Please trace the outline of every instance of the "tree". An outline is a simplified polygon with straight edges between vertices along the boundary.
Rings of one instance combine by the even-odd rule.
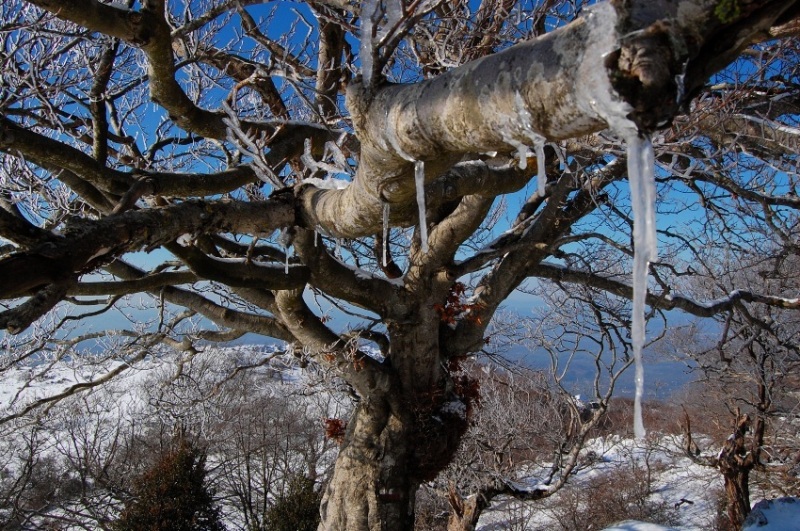
[[[8,529],[41,529],[69,525],[82,528],[109,529],[124,507],[138,502],[131,496],[133,478],[140,477],[152,462],[175,448],[171,441],[175,425],[191,425],[208,458],[203,485],[213,490],[215,505],[223,511],[226,528],[247,530],[272,529],[264,521],[275,499],[286,498],[289,512],[294,507],[308,509],[309,504],[294,504],[306,491],[291,488],[307,485],[297,477],[311,476],[319,487],[324,485],[331,472],[338,444],[326,438],[321,420],[327,416],[346,416],[346,396],[320,387],[317,376],[309,375],[283,382],[282,371],[297,376],[296,363],[287,366],[280,354],[267,347],[240,346],[223,349],[208,348],[187,358],[155,360],[135,372],[129,372],[90,393],[76,394],[39,413],[3,425],[0,449],[5,465],[0,472],[0,519]],[[60,364],[56,373],[43,373],[50,385],[69,374],[86,371],[87,358],[69,367]],[[22,378],[16,382],[21,394],[32,383]],[[317,518],[321,489],[314,489]],[[94,359],[101,366],[114,360]],[[157,479],[170,478],[164,471]]]
[[[249,332],[287,342],[292,350],[338,372],[359,399],[323,500],[321,529],[409,529],[416,489],[448,464],[467,426],[460,393],[448,369],[450,360],[480,352],[493,337],[488,328],[501,304],[530,281],[585,285],[601,295],[591,303],[631,315],[627,304],[636,290],[635,324],[646,301],[654,317],[674,308],[707,318],[743,305],[798,309],[798,300],[761,293],[758,285],[741,286],[710,303],[680,295],[681,280],[713,257],[715,243],[673,225],[665,216],[722,226],[721,240],[754,224],[778,231],[797,216],[794,114],[797,108],[796,44],[798,1],[617,0],[588,7],[579,1],[377,1],[307,0],[290,12],[284,2],[147,0],[106,3],[96,0],[18,0],[2,4],[3,83],[0,89],[0,150],[3,154],[0,234],[5,241],[0,291],[7,368],[50,348],[65,356],[103,335],[74,325],[81,319],[120,312],[133,326],[122,325],[106,336],[123,363],[108,374],[32,403],[5,417],[7,421],[56,399],[101,384],[144,358],[161,342],[189,352],[196,342],[230,340]],[[641,288],[648,261],[638,219],[636,252],[630,238],[633,215],[620,181],[648,169],[648,135],[654,136],[660,200],[658,234],[662,249],[646,299]],[[629,354],[643,335],[627,336],[601,329]],[[341,310],[358,324],[347,328],[327,312]],[[628,279],[634,253],[639,287],[634,291]],[[712,75],[741,57],[728,72],[736,82]],[[382,356],[368,356],[367,344],[381,348]],[[630,144],[629,166],[619,136]],[[740,171],[734,160],[761,169]],[[540,187],[525,189],[536,174]]]
[[[214,505],[212,495],[205,483],[205,453],[199,449],[183,434],[179,434],[172,442],[172,446],[147,470],[133,482],[133,498],[112,526],[117,531],[149,530],[212,531],[224,531],[224,527],[221,523],[218,509]]]
[[[266,529],[273,531],[314,531],[318,526],[320,519],[318,508],[321,498],[321,493],[316,489],[314,480],[301,476],[296,476],[290,480],[287,492],[278,498],[269,509],[266,516]]]
[[[800,365],[800,328],[796,318],[779,315],[770,308],[753,308],[739,307],[722,319],[722,335],[715,335],[713,343],[699,342],[697,352],[690,353],[706,376],[701,395],[705,405],[712,401],[721,402],[732,426],[724,441],[720,441],[722,449],[714,456],[702,456],[691,434],[689,413],[686,413],[686,432],[685,449],[688,456],[698,462],[718,468],[724,480],[728,523],[731,529],[740,529],[751,508],[750,488],[751,473],[764,468],[765,461],[770,460],[773,469],[786,460],[786,451],[795,454],[800,446],[792,430],[787,431],[782,425],[798,405],[795,376]],[[798,256],[764,234],[761,243],[761,252],[742,267],[724,267],[712,274],[713,278],[696,279],[699,290],[714,290],[757,279],[767,293],[797,292]],[[704,413],[705,420],[709,419],[708,411]]]
[[[619,353],[621,347],[610,340],[610,333],[604,339],[598,330],[609,332],[625,328],[624,321],[600,303],[600,297],[589,288],[578,286],[552,293],[538,293],[548,301],[529,318],[530,329],[514,341],[521,341],[523,337],[532,343],[530,350],[545,349],[550,355],[550,371],[531,371],[517,366],[505,372],[490,364],[484,364],[479,371],[474,367],[465,374],[480,385],[480,405],[470,416],[471,426],[462,439],[461,447],[448,468],[438,476],[439,490],[446,492],[450,510],[448,531],[474,531],[482,514],[497,497],[504,496],[526,501],[543,500],[559,492],[574,473],[581,469],[581,453],[588,438],[598,435],[598,429],[607,418],[615,385],[632,361]],[[575,392],[564,379],[571,363],[589,363],[596,368],[595,381],[583,386],[585,394],[576,397]],[[575,346],[591,340],[591,346],[584,352],[576,352]]]

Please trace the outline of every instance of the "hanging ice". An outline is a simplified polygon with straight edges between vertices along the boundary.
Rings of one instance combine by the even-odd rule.
[[[577,97],[586,111],[603,118],[614,132],[623,137],[627,143],[628,167],[634,218],[634,258],[632,326],[631,335],[636,365],[636,390],[634,430],[637,437],[644,437],[645,432],[641,416],[641,401],[644,387],[641,357],[645,339],[644,311],[647,287],[648,262],[656,260],[654,157],[650,140],[640,138],[636,126],[629,118],[631,107],[612,86],[606,67],[608,55],[618,50],[620,40],[623,36],[619,33],[620,24],[616,6],[611,2],[601,2],[587,8],[584,20],[588,28],[584,55],[575,77],[580,81],[575,88]]]
[[[385,3],[386,7],[387,19],[386,26],[387,30],[390,30],[400,23],[404,16],[404,11],[403,0],[387,0]]]
[[[383,214],[382,237],[382,263],[385,268],[388,263],[388,247],[389,225],[390,204],[386,201],[383,205]]]
[[[518,163],[518,167],[521,171],[527,169],[528,148],[525,144],[508,139],[507,142],[513,145],[517,150]]]
[[[362,75],[365,86],[369,87],[372,77],[374,53],[373,33],[374,19],[380,8],[380,0],[364,0],[361,5],[361,31],[359,47]]]
[[[285,256],[284,271],[288,276],[289,270],[290,248],[292,244],[291,234],[288,229],[283,229],[280,233],[278,237],[278,242],[283,248]]]
[[[421,247],[423,253],[428,253],[428,238],[426,212],[425,191],[425,183],[424,162],[418,160],[414,162],[415,174],[415,179],[417,206],[418,204]]]
[[[657,259],[657,244],[655,214],[656,189],[655,185],[653,148],[649,137],[642,138],[635,132],[626,137],[627,146],[628,172],[634,222],[633,233],[634,255],[633,278],[633,297],[631,337],[635,363],[634,435],[638,438],[643,438],[645,434],[642,418],[642,401],[644,386],[644,371],[642,361],[642,350],[646,339],[645,320],[645,306],[647,290],[648,264]]]
[[[544,142],[536,142],[534,146],[537,162],[537,172],[538,194],[542,197],[544,197],[545,193],[547,179],[545,165]]]

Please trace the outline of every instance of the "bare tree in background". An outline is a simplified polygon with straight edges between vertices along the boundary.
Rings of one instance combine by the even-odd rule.
[[[732,530],[739,528],[750,511],[751,472],[764,471],[768,461],[775,474],[784,469],[784,480],[766,486],[769,491],[781,490],[788,495],[798,494],[788,479],[800,448],[791,420],[799,407],[797,373],[800,368],[800,324],[795,315],[783,315],[771,308],[750,308],[741,306],[721,319],[722,337],[717,334],[699,344],[703,348],[691,354],[703,375],[701,395],[704,404],[720,402],[728,418],[717,419],[729,429],[719,453],[712,457],[702,455],[692,436],[689,412],[686,413],[686,454],[697,462],[718,468],[724,480],[728,524]],[[759,234],[755,232],[748,237],[758,238],[760,254],[750,257],[749,264],[722,262],[716,268],[696,277],[697,289],[718,293],[735,284],[758,282],[768,293],[798,292],[798,258],[796,250],[769,234]],[[790,242],[797,241],[797,226],[785,227],[786,233],[776,233]],[[704,410],[702,422],[707,423],[715,417]]]
[[[798,1],[627,0],[586,7],[583,2],[497,0],[442,2],[431,0],[264,2],[251,0],[183,1],[14,0],[1,4],[2,70],[0,133],[2,164],[0,292],[4,350],[0,371],[32,359],[45,350],[64,356],[101,337],[126,364],[64,394],[103,383],[163,342],[188,352],[195,342],[228,340],[250,333],[283,341],[339,373],[359,399],[322,504],[322,529],[410,529],[416,490],[448,464],[468,424],[448,361],[481,351],[494,313],[528,281],[586,285],[623,305],[631,296],[631,207],[625,187],[625,147],[608,126],[636,145],[638,135],[653,135],[659,188],[659,262],[651,265],[650,315],[675,308],[706,318],[744,307],[798,309],[795,297],[765,293],[760,284],[737,285],[712,302],[682,295],[683,280],[718,255],[719,243],[733,255],[759,243],[735,237],[757,226],[778,233],[796,220],[797,73],[795,67]],[[76,320],[119,312],[128,321],[91,321],[103,331],[76,326]],[[7,414],[6,422],[57,398],[52,396]],[[349,315],[348,326],[330,318],[330,307]],[[379,346],[383,358],[366,355],[366,343]],[[694,230],[689,222],[717,227],[713,233]],[[617,336],[627,357],[630,338]],[[791,232],[785,249],[795,253]]]
[[[472,423],[453,462],[437,479],[439,490],[446,491],[450,509],[448,529],[452,531],[474,530],[482,513],[498,497],[511,497],[521,500],[540,500],[552,496],[564,487],[571,476],[585,465],[578,460],[587,440],[605,417],[618,379],[632,362],[612,334],[625,333],[626,321],[621,304],[611,304],[599,293],[586,286],[550,287],[527,291],[547,302],[536,309],[532,317],[507,316],[507,320],[515,319],[518,336],[512,340],[524,344],[532,351],[545,350],[551,360],[547,369],[536,371],[515,367],[506,372],[489,363],[466,373],[480,378],[480,407],[470,416]],[[576,382],[566,380],[574,369],[573,365],[589,367],[594,376],[580,386],[584,392],[576,395]],[[504,316],[500,316],[494,330],[503,327]]]
[[[265,517],[277,499],[287,491],[292,480],[302,476],[320,488],[331,475],[338,442],[325,437],[323,418],[347,416],[346,398],[326,388],[324,393],[318,393],[308,380],[283,382],[272,371],[288,369],[281,363],[266,364],[259,355],[242,350],[210,350],[194,353],[192,363],[180,364],[172,360],[151,364],[143,372],[131,372],[90,393],[75,394],[53,405],[46,414],[18,419],[3,425],[0,440],[0,527],[7,530],[40,529],[61,525],[90,529],[108,529],[135,496],[132,480],[140,476],[170,449],[177,432],[191,438],[192,444],[207,450],[206,478],[225,517],[227,529],[265,529]],[[241,370],[249,361],[250,369]],[[60,375],[70,374],[62,369]]]

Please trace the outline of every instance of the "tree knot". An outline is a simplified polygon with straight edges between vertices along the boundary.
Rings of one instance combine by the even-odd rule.
[[[634,109],[628,116],[642,131],[650,131],[667,126],[678,109],[680,94],[679,80],[683,70],[685,52],[679,41],[674,38],[671,23],[661,20],[642,30],[633,32],[622,38],[620,48],[607,56],[605,65],[609,72],[609,77],[614,88]]]

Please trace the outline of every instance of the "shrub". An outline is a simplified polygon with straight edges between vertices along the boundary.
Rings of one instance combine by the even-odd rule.
[[[206,468],[205,470],[206,453],[194,445],[182,434],[175,438],[170,446],[152,466],[133,482],[133,498],[127,503],[120,517],[111,527],[116,531],[225,531],[219,519],[219,510],[214,506],[212,493],[205,484]]]
[[[602,529],[616,522],[629,519],[646,521],[669,526],[678,524],[677,511],[669,503],[652,501],[650,497],[652,485],[647,471],[633,464],[628,468],[615,469],[594,477],[585,485],[568,487],[562,490],[551,506],[550,511],[556,524],[554,528],[563,531],[584,531],[594,529]]]
[[[322,492],[315,489],[315,481],[299,474],[290,480],[287,491],[277,499],[268,510],[265,516],[265,527],[267,531],[315,531],[320,521],[319,507],[322,499]]]

